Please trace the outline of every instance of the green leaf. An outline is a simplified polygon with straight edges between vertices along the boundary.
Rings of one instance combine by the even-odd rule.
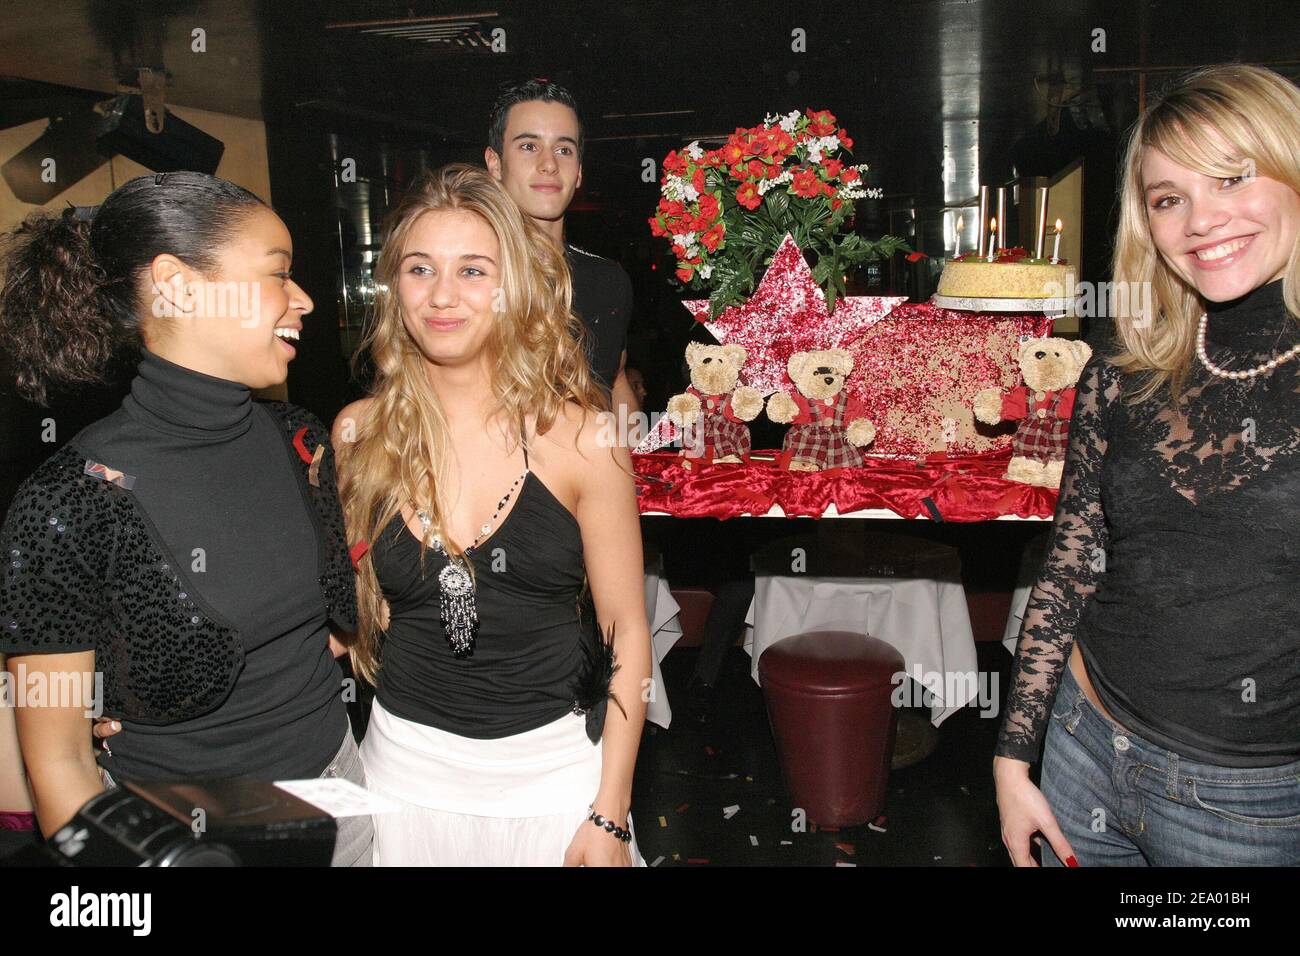
[[[784,222],[789,206],[789,193],[784,189],[779,187],[770,190],[766,195],[764,204],[775,225],[779,225]]]

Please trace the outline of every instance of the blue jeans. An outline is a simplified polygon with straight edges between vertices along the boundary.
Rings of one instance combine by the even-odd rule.
[[[1300,760],[1271,768],[1229,768],[1189,760],[1124,730],[1099,712],[1088,700],[1067,666],[1053,706],[1046,738],[1041,777],[1042,790],[1081,866],[1300,866]],[[1044,866],[1063,866],[1045,840],[1041,847]]]

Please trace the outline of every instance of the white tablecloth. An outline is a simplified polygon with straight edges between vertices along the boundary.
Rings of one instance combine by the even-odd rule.
[[[652,697],[647,703],[647,720],[665,728],[670,726],[672,715],[665,684],[661,675],[660,661],[683,635],[678,617],[680,610],[658,568],[652,567],[646,571],[644,579],[647,615],[652,638]]]
[[[758,682],[758,661],[763,651],[783,638],[814,630],[843,630],[869,634],[895,647],[903,656],[906,674],[936,695],[931,718],[935,726],[979,696],[981,684],[968,608],[959,573],[950,579],[874,577],[869,578],[756,575],[755,598],[746,621],[754,626],[745,646],[752,656],[752,677]],[[907,703],[919,698],[920,687],[905,688]]]

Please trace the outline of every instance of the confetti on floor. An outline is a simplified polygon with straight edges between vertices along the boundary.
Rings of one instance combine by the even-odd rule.
[[[674,861],[680,861],[681,858],[679,853],[675,852],[671,854]]]
[[[652,867],[657,867],[665,858],[663,855],[659,855],[650,865]]]
[[[779,844],[785,846],[789,845],[792,845],[793,841],[787,840],[781,840]]]
[[[676,808],[676,811],[679,815],[685,812],[689,807],[689,803],[683,803]]]
[[[969,796],[970,792],[968,785],[960,785],[960,789],[962,793]]]
[[[856,867],[858,864],[850,862],[844,861],[836,861],[834,865],[837,867]]]
[[[886,832],[886,819],[885,815],[881,815],[872,822],[868,824],[868,828],[873,831],[882,833]]]
[[[740,809],[739,805],[731,805],[733,806],[724,807],[723,810],[724,818],[729,819],[735,815]]]
[[[660,815],[659,820],[660,827],[665,829],[668,825],[667,822],[666,817]]]
[[[943,859],[942,856],[934,856],[933,859],[935,861],[939,861]]]
[[[758,838],[754,835],[750,835],[749,838],[752,846],[758,846],[759,844]]]
[[[839,842],[835,844],[837,848],[848,855],[852,856],[855,855],[856,850],[853,844],[843,842]]]

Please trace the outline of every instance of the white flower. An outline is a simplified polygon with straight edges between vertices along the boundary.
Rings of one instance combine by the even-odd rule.
[[[710,276],[712,271],[712,265],[707,263],[697,267],[697,271],[700,277],[707,280]]]
[[[793,135],[796,126],[801,114],[797,109],[780,119],[779,126],[788,134]]]
[[[819,163],[822,159],[821,144],[819,139],[813,139],[808,142],[807,147],[807,157],[810,162],[815,163]]]
[[[775,114],[769,114],[771,113],[765,115],[763,123],[769,127],[775,123],[780,118]]]
[[[691,243],[687,249],[687,259],[693,258],[700,255],[700,248],[698,245]],[[692,232],[691,237],[695,236]]]
[[[698,141],[692,141],[685,149],[686,154],[696,161],[704,157],[704,151],[700,146]]]
[[[684,188],[687,184],[681,177],[669,174],[663,186],[663,194],[670,201],[679,201],[683,199]]]
[[[684,200],[688,202],[694,202],[699,196],[699,192],[693,185],[688,182],[685,182],[682,195]]]

